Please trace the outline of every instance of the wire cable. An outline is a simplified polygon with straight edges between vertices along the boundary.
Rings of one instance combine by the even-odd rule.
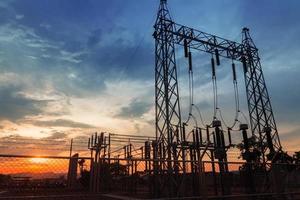
[[[216,119],[216,112],[218,103],[217,92],[217,88],[215,72],[215,71],[214,67],[215,69],[213,55],[212,53],[212,77],[213,93],[214,104],[213,113],[213,120]],[[207,126],[210,126],[212,125],[212,121],[209,125],[208,124],[204,122],[203,116],[202,116],[200,108],[192,102],[192,107],[195,107],[197,112],[198,112],[200,119],[200,121],[203,127],[202,129],[206,129]]]
[[[203,124],[203,129],[205,129],[206,125],[207,125],[204,121],[200,110],[199,107],[194,104],[191,105],[194,107],[195,107],[197,112],[198,112],[200,119],[202,126]]]
[[[196,118],[192,113],[191,116],[194,121],[195,125],[195,127],[198,127],[198,123]]]
[[[238,122],[242,123],[239,120],[239,113],[242,113],[243,116],[246,122],[248,123],[248,121],[246,117],[243,113],[240,109],[240,105],[239,100],[240,102],[239,96],[238,83],[236,77],[235,66],[232,59],[233,80],[234,91],[235,109],[235,114],[233,123],[230,125],[228,125],[225,121],[220,108],[218,108],[218,112],[220,116],[222,123],[228,128],[232,129],[236,126],[237,122]]]

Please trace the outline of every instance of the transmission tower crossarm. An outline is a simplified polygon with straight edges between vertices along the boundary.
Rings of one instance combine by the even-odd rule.
[[[159,40],[163,38],[155,37],[161,34],[159,32],[169,31],[173,36],[173,43],[184,46],[186,39],[188,47],[194,49],[202,51],[209,53],[215,53],[216,48],[219,52],[219,56],[227,58],[234,60],[238,60],[241,61],[244,55],[243,48],[243,44],[236,42],[214,35],[210,34],[176,23],[169,19],[163,19],[168,26],[172,26],[172,29],[163,29],[160,27],[156,27],[156,32],[154,33],[154,37]],[[257,51],[257,47],[250,47],[252,51]]]

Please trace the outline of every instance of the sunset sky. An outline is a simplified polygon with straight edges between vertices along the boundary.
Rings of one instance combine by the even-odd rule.
[[[159,3],[157,0],[0,0],[0,137],[7,137],[11,135],[18,135],[23,137],[68,139],[72,137],[87,135],[94,131],[103,131],[144,135],[154,135],[154,41],[152,37],[154,23]],[[176,22],[223,37],[240,42],[242,27],[247,26],[260,52],[262,66],[269,91],[281,139],[285,150],[290,151],[300,150],[298,145],[300,140],[300,79],[300,38],[299,13],[300,1],[296,0],[283,1],[279,0],[220,0],[216,1],[206,0],[168,0],[172,17]],[[210,77],[209,56],[195,53],[195,102],[203,111],[206,121],[210,120],[213,103]],[[232,121],[234,110],[233,88],[229,61],[224,61],[217,71],[218,77],[220,106],[228,122]],[[180,47],[178,47],[178,69],[183,118],[187,117],[188,102],[186,62],[182,57]],[[240,72],[238,76],[242,109],[247,115],[243,76]]]

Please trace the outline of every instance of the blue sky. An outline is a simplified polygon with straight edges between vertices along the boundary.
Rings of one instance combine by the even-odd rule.
[[[99,130],[123,133],[154,135],[154,42],[152,37],[153,25],[158,7],[158,0],[34,0],[1,0],[0,6],[0,136],[19,135],[26,137],[50,137],[54,135],[67,138],[88,134],[95,130]],[[188,0],[168,0],[171,15],[176,22],[240,42],[242,26],[249,27],[254,40],[260,52],[264,72],[281,138],[287,150],[295,150],[300,137],[300,105],[299,61],[300,55],[300,28],[299,24],[300,14],[298,10],[300,2],[296,0],[255,0],[251,1],[241,0]],[[212,97],[210,77],[209,58],[204,55],[195,53],[196,72],[195,77],[196,102],[207,116],[206,121],[210,118],[212,106]],[[220,100],[226,120],[231,121],[234,103],[230,67],[226,67],[227,60],[218,70],[218,78]],[[178,61],[183,117],[186,117],[188,95],[187,90],[186,61],[182,59],[178,46]],[[239,81],[242,109],[246,108],[242,74],[239,74]]]

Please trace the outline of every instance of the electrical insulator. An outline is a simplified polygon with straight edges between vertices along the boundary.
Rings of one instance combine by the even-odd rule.
[[[150,144],[147,140],[145,143],[145,153],[144,151],[145,155],[145,158],[148,159],[149,157],[148,156],[150,152]]]
[[[199,139],[200,141],[199,140],[201,146],[203,144],[202,131],[200,127],[199,129],[199,133],[198,131],[199,135]]]
[[[189,71],[192,71],[192,55],[190,51],[188,55],[189,61]]]
[[[213,141],[215,148],[217,144],[216,142],[216,139],[215,132],[213,132]]]
[[[211,58],[212,74],[212,76],[215,77],[216,76],[215,69],[215,65],[214,58]]]
[[[219,136],[221,140],[221,147],[225,147],[225,140],[224,133],[221,129],[220,132],[220,136]]]
[[[247,130],[249,128],[248,125],[249,124],[240,124],[240,130]]]
[[[229,145],[231,146],[232,145],[231,132],[231,128],[228,128],[228,135]]]
[[[219,53],[218,49],[215,49],[216,61],[216,63],[219,67],[220,63]]]
[[[232,68],[233,76],[233,80],[236,81],[237,80],[236,73],[235,65],[236,64],[232,63]]]
[[[247,153],[249,150],[249,140],[247,134],[248,124],[240,124],[240,129],[242,132],[244,147]]]
[[[186,137],[186,133],[185,128],[186,124],[184,122],[182,127],[183,129],[183,141],[185,141]]]
[[[152,147],[154,150],[157,146],[157,142],[158,141],[154,140],[152,142]]]
[[[197,142],[196,137],[196,133],[194,129],[192,130],[193,142],[195,145]]]
[[[186,58],[189,56],[188,53],[188,44],[186,39],[184,39],[184,54]]]
[[[197,126],[196,128],[195,137],[196,141],[196,145],[198,149],[200,145],[199,144],[199,132]]]
[[[213,120],[212,125],[214,127],[220,127],[221,125],[221,121],[219,120]]]
[[[207,142],[210,142],[209,127],[210,126],[206,126],[206,130]]]

